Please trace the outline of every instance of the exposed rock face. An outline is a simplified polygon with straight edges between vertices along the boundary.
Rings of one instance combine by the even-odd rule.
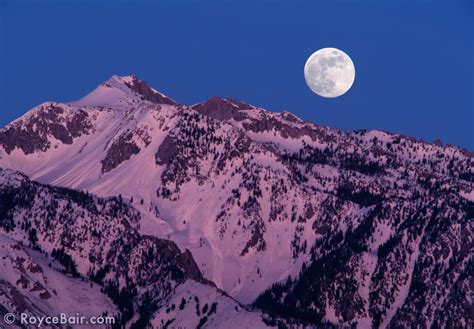
[[[48,150],[51,146],[50,136],[65,144],[72,144],[74,139],[84,134],[88,134],[91,127],[87,112],[82,110],[72,111],[68,110],[67,116],[64,108],[53,103],[49,103],[41,107],[25,121],[21,120],[15,122],[0,131],[0,143],[9,155],[15,148],[21,149],[25,154],[30,154],[36,152],[43,152]]]
[[[88,115],[86,111],[82,110],[78,110],[72,117],[71,119],[66,122],[66,127],[68,131],[72,138],[76,138],[81,136],[83,134],[87,133],[91,126],[90,122],[87,121],[88,117]]]
[[[160,165],[167,165],[171,163],[176,157],[177,156],[179,151],[177,146],[173,137],[167,136],[162,143],[159,148],[155,156],[156,163]]]
[[[150,88],[146,82],[142,80],[137,80],[136,76],[132,76],[133,78],[131,82],[126,83],[129,88],[135,92],[140,95],[146,100],[156,104],[177,105],[177,103],[171,99],[164,95]]]
[[[247,116],[241,111],[247,111],[255,108],[244,103],[234,100],[217,97],[212,97],[204,103],[195,104],[192,108],[203,115],[208,116],[221,121],[225,120],[234,119],[238,121],[244,120]]]
[[[147,127],[137,127],[130,131],[127,131],[117,137],[108,149],[105,158],[101,161],[102,169],[102,173],[106,173],[118,167],[122,163],[130,159],[134,155],[138,154],[141,150],[141,147],[145,148],[149,146],[151,142],[151,137],[148,131]]]

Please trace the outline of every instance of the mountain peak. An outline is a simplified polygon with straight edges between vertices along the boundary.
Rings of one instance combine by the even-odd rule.
[[[117,77],[122,80],[127,87],[144,98],[144,99],[156,104],[177,105],[175,101],[163,94],[152,88],[144,81],[139,79],[134,75],[128,75],[130,76]]]
[[[76,106],[95,106],[120,107],[120,103],[126,98],[140,97],[140,99],[148,101],[155,104],[178,105],[175,101],[163,94],[152,88],[143,80],[139,80],[135,74],[129,74],[131,75],[122,76],[114,75],[110,78],[99,85],[97,88],[87,95],[79,100],[69,104]]]
[[[122,86],[127,86],[127,84],[129,84],[133,83],[138,80],[135,74],[131,74],[131,75],[122,76],[116,75],[114,75],[107,80],[102,83],[101,86],[110,87],[120,88]]]
[[[192,108],[197,111],[204,115],[220,120],[227,120],[233,118],[239,121],[245,119],[246,116],[240,111],[246,111],[251,110],[256,108],[243,102],[232,99],[214,96],[204,102],[193,105]]]

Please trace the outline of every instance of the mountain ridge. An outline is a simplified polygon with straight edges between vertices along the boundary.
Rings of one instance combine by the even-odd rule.
[[[5,128],[19,120],[26,119],[28,116],[46,106],[52,106],[56,105],[65,106],[71,106],[79,108],[83,107],[99,107],[109,105],[115,105],[124,95],[117,94],[113,95],[118,99],[109,99],[110,104],[100,102],[96,100],[95,104],[82,105],[84,100],[92,96],[98,97],[100,99],[102,95],[97,96],[96,93],[100,92],[100,87],[105,87],[111,89],[117,89],[127,96],[134,94],[141,100],[145,100],[155,104],[172,105],[179,107],[185,107],[196,110],[204,115],[213,117],[217,119],[216,115],[221,115],[228,116],[231,111],[239,112],[243,110],[258,110],[288,118],[290,121],[316,125],[316,123],[301,119],[292,113],[287,111],[277,112],[272,112],[232,98],[217,96],[211,96],[207,100],[190,105],[179,103],[160,92],[149,86],[144,80],[141,80],[134,74],[124,76],[114,75],[110,78],[99,84],[97,88],[85,96],[76,101],[62,102],[47,101],[35,107],[20,117],[7,124]],[[437,138],[430,142],[423,139],[383,130],[374,129],[370,130],[366,129],[344,130],[330,127],[331,129],[348,133],[369,132],[380,132],[398,136],[409,139],[415,142],[434,144],[441,147],[454,147],[472,156],[473,152],[463,147],[451,144],[444,144]],[[148,99],[146,95],[153,93],[158,95],[156,99]],[[329,126],[317,126],[329,128]],[[210,109],[212,113],[206,112]],[[227,117],[223,120],[231,118]]]

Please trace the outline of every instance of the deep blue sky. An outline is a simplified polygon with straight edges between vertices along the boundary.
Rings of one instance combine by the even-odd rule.
[[[443,142],[474,149],[474,49],[474,1],[359,0],[293,1],[201,1],[165,0],[155,4],[150,1],[48,1],[0,0],[0,127],[43,101],[67,101],[79,98],[112,75],[135,73],[155,88],[186,104],[193,104],[214,95],[233,97],[275,111],[288,110],[307,120],[344,129],[379,129],[410,135],[429,141],[439,137]],[[304,83],[303,67],[308,55],[322,47],[338,47],[351,56],[356,66],[356,79],[351,91],[337,99],[324,99],[312,93]]]

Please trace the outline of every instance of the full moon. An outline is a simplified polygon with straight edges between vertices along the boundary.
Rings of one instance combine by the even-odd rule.
[[[330,98],[334,98],[342,95],[350,89],[355,79],[355,67],[350,57],[344,52],[335,48],[324,48],[317,51],[310,56],[306,62],[304,69],[304,74],[307,85],[313,92],[323,97]]]

